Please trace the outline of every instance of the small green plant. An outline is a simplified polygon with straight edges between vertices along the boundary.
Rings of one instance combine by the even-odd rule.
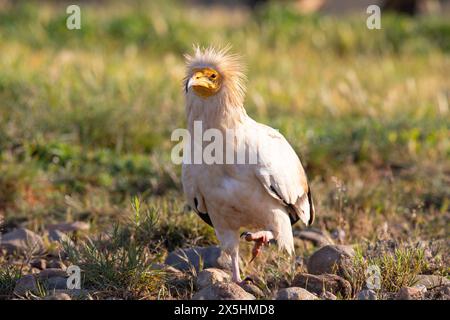
[[[135,218],[134,219],[134,223],[130,223],[132,229],[137,242],[142,245],[145,245],[151,243],[156,243],[155,238],[155,232],[159,220],[158,209],[156,206],[146,206],[142,209],[141,202],[136,195],[133,199],[132,205]]]
[[[369,267],[376,266],[380,272],[380,288],[374,288],[377,290],[394,293],[398,291],[401,287],[413,285],[417,275],[421,273],[425,266],[424,252],[421,248],[408,247],[404,246],[388,251],[383,250],[364,258],[363,251],[357,248],[353,261],[353,265],[350,280],[355,293],[364,288],[367,284]]]
[[[0,299],[8,299],[12,297],[16,282],[21,276],[22,274],[20,268],[12,266],[6,266],[0,268]]]
[[[97,239],[88,239],[75,246],[65,243],[65,249],[72,264],[79,265],[83,273],[83,285],[96,291],[100,297],[112,295],[127,299],[154,298],[164,285],[164,271],[152,269],[151,264],[160,258],[154,249],[159,245],[151,240],[152,229],[156,223],[156,213],[147,208],[141,217],[141,202],[135,197],[132,203],[134,211],[134,218],[123,224],[116,224],[112,229],[111,233]]]
[[[392,252],[386,253],[378,257],[371,259],[369,263],[379,266],[381,273],[381,286],[385,292],[397,292],[401,287],[413,285],[415,277],[421,272],[424,266],[424,253],[422,249],[410,248],[398,248]]]

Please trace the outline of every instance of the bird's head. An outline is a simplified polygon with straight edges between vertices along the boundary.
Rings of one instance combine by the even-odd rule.
[[[207,98],[216,94],[220,90],[222,83],[222,77],[218,71],[210,67],[194,68],[192,74],[186,85],[187,87],[187,91],[189,91],[189,88],[192,88],[195,94],[203,98]]]
[[[185,93],[188,98],[205,100],[217,98],[225,98],[227,102],[242,106],[245,94],[245,83],[244,67],[241,62],[239,56],[230,53],[230,47],[228,46],[222,49],[218,49],[211,47],[204,49],[195,46],[193,55],[185,55],[187,66],[187,70],[184,84],[185,88]]]

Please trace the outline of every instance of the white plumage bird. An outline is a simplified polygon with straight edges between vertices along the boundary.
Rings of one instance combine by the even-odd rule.
[[[308,226],[314,221],[314,208],[306,175],[297,155],[285,138],[277,131],[255,121],[248,116],[243,105],[245,93],[245,77],[243,67],[238,56],[229,53],[229,48],[219,49],[210,48],[204,49],[196,48],[193,56],[186,55],[187,65],[187,74],[185,80],[186,109],[188,128],[192,136],[194,132],[195,121],[202,121],[202,133],[209,129],[219,130],[225,138],[228,132],[234,132],[232,141],[226,141],[225,146],[231,145],[235,156],[244,150],[257,156],[257,163],[208,163],[193,164],[188,161],[183,163],[182,172],[183,187],[188,203],[204,221],[214,227],[222,249],[230,255],[232,260],[232,277],[234,282],[241,282],[239,267],[239,242],[241,229],[257,231],[253,233],[246,232],[242,234],[247,241],[255,241],[252,261],[259,253],[263,245],[267,245],[271,240],[275,241],[280,249],[284,249],[290,254],[294,253],[293,233],[291,225],[301,220]]]

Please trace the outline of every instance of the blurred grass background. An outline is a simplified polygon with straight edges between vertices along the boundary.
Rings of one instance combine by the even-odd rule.
[[[411,17],[382,13],[382,30],[369,30],[366,26],[367,13],[339,16],[301,13],[290,3],[271,2],[254,10],[191,6],[179,1],[105,1],[81,3],[82,29],[70,31],[66,27],[66,2],[2,1],[0,9],[0,215],[4,216],[6,229],[20,224],[37,231],[53,221],[87,220],[100,230],[130,213],[130,197],[137,195],[158,207],[163,224],[160,234],[170,238],[166,245],[171,249],[187,243],[215,242],[212,230],[191,213],[185,212],[180,182],[180,168],[170,162],[170,134],[176,128],[185,127],[182,82],[184,74],[183,54],[192,50],[192,45],[232,44],[235,52],[242,54],[248,66],[247,112],[255,119],[280,129],[300,155],[312,183],[318,215],[316,227],[331,231],[344,231],[345,243],[377,238],[381,229],[398,239],[449,239],[450,154],[449,106],[450,88],[450,20],[445,16],[425,16]]]

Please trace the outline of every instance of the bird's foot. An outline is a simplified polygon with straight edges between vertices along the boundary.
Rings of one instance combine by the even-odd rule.
[[[255,233],[245,232],[240,235],[247,241],[252,241],[256,242],[252,250],[252,258],[250,261],[250,263],[259,255],[262,250],[262,247],[271,243],[275,241],[273,234],[269,231],[260,231]]]

